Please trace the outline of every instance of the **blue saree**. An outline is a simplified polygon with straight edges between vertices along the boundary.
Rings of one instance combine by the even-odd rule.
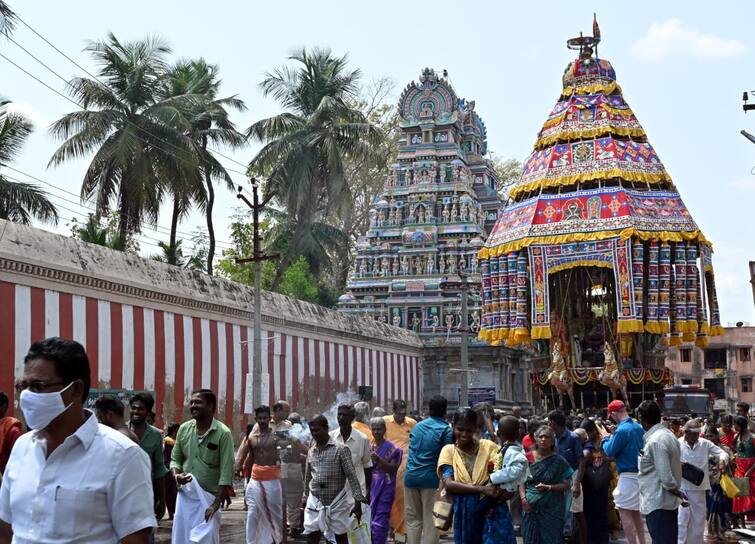
[[[556,453],[530,465],[531,476],[526,483],[526,498],[532,509],[531,513],[525,511],[522,522],[522,535],[525,544],[561,544],[563,535],[566,492],[540,492],[534,487],[539,483],[555,485],[571,478],[573,471],[564,458]]]

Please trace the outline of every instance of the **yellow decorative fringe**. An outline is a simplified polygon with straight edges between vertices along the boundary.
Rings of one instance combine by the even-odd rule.
[[[583,266],[587,267],[588,266],[597,267],[612,268],[612,263],[596,260],[591,260],[588,259],[584,260],[578,260],[565,263],[548,268],[548,273],[554,273],[573,268]]]
[[[639,172],[633,172],[625,171],[620,168],[613,168],[609,170],[596,171],[551,178],[544,178],[538,179],[514,186],[510,191],[509,196],[514,199],[521,194],[544,188],[569,186],[578,183],[615,178],[620,178],[624,180],[644,183],[655,184],[666,182],[671,183],[671,177],[665,172],[658,174],[651,174]]]
[[[700,334],[707,335],[709,334],[710,330],[710,326],[707,321],[704,321],[699,324],[699,330]]]
[[[551,330],[550,326],[536,326],[531,328],[531,337],[533,340],[538,339],[547,339],[551,338]]]
[[[635,319],[633,320],[619,320],[617,327],[617,334],[625,334],[638,332],[639,333],[643,332],[644,328],[642,320]]]
[[[715,325],[717,326],[712,326],[710,327],[709,336],[713,337],[714,336],[722,336],[725,332],[723,327],[719,325]]]
[[[704,349],[708,346],[709,340],[707,335],[698,335],[695,341],[695,345],[699,347]]]
[[[624,240],[633,236],[645,241],[677,242],[686,241],[693,241],[710,245],[700,230],[686,232],[660,231],[642,231],[632,227],[620,231],[614,230],[589,233],[575,233],[555,235],[526,237],[492,247],[482,248],[478,253],[479,259],[487,259],[516,251],[534,244],[542,244],[546,245],[599,240],[619,236]]]
[[[579,130],[567,130],[541,138],[537,139],[534,145],[535,149],[540,149],[556,143],[560,143],[580,138],[593,138],[610,134],[615,134],[628,137],[647,137],[643,128],[605,126]]]
[[[683,333],[682,338],[684,342],[691,342],[695,341],[696,337],[696,334],[688,331]]]
[[[680,346],[681,344],[681,337],[677,335],[671,335],[668,342],[669,346]]]
[[[615,81],[610,83],[598,83],[574,86],[570,85],[563,88],[562,97],[570,96],[574,94],[595,94],[599,93],[606,94],[613,94],[615,91],[622,92],[620,87]]]
[[[663,334],[660,321],[655,320],[647,321],[645,325],[645,331],[652,334]]]

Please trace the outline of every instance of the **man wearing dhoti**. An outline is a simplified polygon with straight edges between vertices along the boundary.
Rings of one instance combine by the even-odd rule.
[[[410,433],[416,424],[415,420],[406,416],[407,410],[407,403],[403,400],[394,400],[393,405],[393,415],[385,416],[386,430],[385,439],[402,449],[402,460],[396,476],[396,492],[390,519],[391,528],[395,534],[401,535],[401,540],[404,540],[405,532],[404,477],[409,444]]]
[[[281,482],[281,466],[277,455],[278,438],[271,428],[271,409],[265,405],[255,408],[255,419],[256,423],[237,458],[245,460],[245,469],[251,469],[251,477],[246,488],[247,518],[246,530],[247,544],[254,544],[260,542],[278,544],[284,543],[283,496]]]
[[[172,544],[188,544],[192,542],[220,544],[220,506],[228,496],[233,483],[234,457],[234,446],[231,431],[221,422],[214,418],[217,402],[215,393],[208,389],[201,389],[193,392],[190,401],[190,412],[193,418],[179,427],[174,448],[171,454],[171,467],[179,488],[172,535]],[[200,533],[203,539],[198,540]]]
[[[351,454],[348,448],[337,445],[328,432],[329,428],[327,419],[319,414],[310,421],[310,430],[314,443],[308,453],[305,474],[305,486],[301,504],[304,509],[303,531],[309,544],[319,544],[322,535],[329,532],[334,533],[337,544],[347,544],[348,540],[347,533],[350,527],[350,515],[355,514],[357,521],[361,519],[361,504],[368,502],[363,492],[353,466]],[[352,497],[356,502],[352,506],[345,485],[348,479]]]

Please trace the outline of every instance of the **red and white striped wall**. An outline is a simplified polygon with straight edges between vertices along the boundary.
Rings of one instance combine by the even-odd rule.
[[[157,401],[158,423],[164,424],[164,419],[180,417],[191,391],[198,388],[210,388],[218,394],[219,414],[228,424],[245,419],[241,416],[252,407],[245,406],[246,377],[252,365],[252,323],[240,324],[66,293],[54,290],[0,281],[0,389],[13,398],[13,384],[23,375],[23,359],[32,341],[54,336],[73,338],[85,346],[90,360],[92,387],[154,391]],[[329,339],[312,338],[293,329],[279,330],[263,327],[262,355],[263,369],[270,375],[269,404],[280,398],[290,400],[293,409],[308,417],[332,404],[339,392],[357,392],[359,385],[373,386],[373,404],[389,408],[393,399],[406,399],[410,406],[419,409],[421,394],[421,370],[417,351],[401,352],[351,340],[338,341],[338,331]]]

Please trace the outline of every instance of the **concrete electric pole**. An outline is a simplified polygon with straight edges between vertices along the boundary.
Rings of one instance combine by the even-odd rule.
[[[259,213],[275,195],[271,194],[261,203],[259,202],[258,183],[255,178],[251,178],[253,194],[253,202],[250,203],[243,193],[243,188],[239,185],[237,197],[241,200],[253,211],[253,256],[235,259],[238,264],[253,263],[254,267],[254,322],[253,335],[252,402],[253,408],[264,403],[261,397],[262,375],[261,342],[261,265],[263,261],[277,258],[277,255],[264,255],[261,248],[261,236],[259,232]]]

